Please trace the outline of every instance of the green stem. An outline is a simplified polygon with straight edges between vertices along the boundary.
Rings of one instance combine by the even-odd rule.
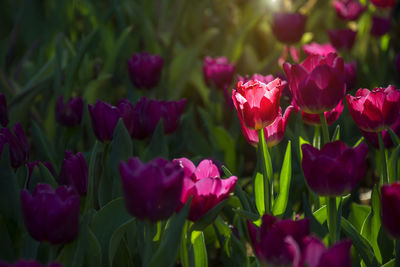
[[[327,123],[326,119],[324,115],[324,113],[321,113],[319,114],[322,128],[322,132],[324,143],[325,144],[329,142],[330,140],[329,136],[329,132]]]
[[[321,148],[321,138],[320,127],[319,125],[315,125],[315,128],[313,142],[313,146],[319,149]]]
[[[142,266],[149,266],[149,264],[151,260],[152,253],[153,233],[153,225],[151,222],[147,221],[145,221],[144,224],[144,233],[143,231],[144,237],[144,243],[145,241],[144,248],[144,254],[142,260]]]
[[[385,149],[382,135],[382,131],[378,133],[379,146],[380,154],[381,172],[381,184],[385,183],[389,183],[388,177],[386,160]]]
[[[337,235],[336,237],[337,231],[337,217],[336,198],[334,197],[327,197],[326,201],[327,205],[327,209],[329,234],[330,244],[333,245],[337,240]]]
[[[264,134],[264,130],[263,129],[259,130],[258,131],[259,145],[260,156],[262,167],[263,175],[264,195],[264,199],[265,213],[270,215],[271,211],[271,191],[272,169],[272,165],[271,160],[266,144]]]

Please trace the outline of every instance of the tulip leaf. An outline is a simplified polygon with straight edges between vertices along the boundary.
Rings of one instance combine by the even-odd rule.
[[[97,239],[93,232],[89,229],[88,230],[87,234],[88,238],[88,246],[86,254],[87,262],[88,260],[88,266],[91,267],[97,267],[102,266],[102,250],[98,240]]]
[[[253,213],[245,210],[237,209],[233,209],[233,211],[237,213],[241,216],[252,221],[256,221],[256,220],[260,219],[260,215],[256,214]]]
[[[116,229],[117,229],[122,225],[130,220],[133,217],[125,210],[124,198],[118,198],[109,202],[94,215],[92,221],[92,229],[98,240],[103,251],[102,256],[103,257],[102,262],[105,264],[109,263],[108,254],[109,243],[112,236]]]
[[[37,184],[42,183],[50,184],[53,188],[57,188],[57,183],[52,175],[45,165],[41,164],[43,163],[39,163],[39,167],[34,167],[34,169],[30,180],[29,185],[27,185],[30,192],[33,192]]]
[[[363,205],[355,203],[351,203],[350,212],[350,214],[348,218],[349,222],[353,225],[358,232],[361,232],[361,229],[364,222],[371,210],[371,207],[366,205]]]
[[[320,223],[316,218],[312,212],[308,201],[305,195],[303,195],[303,208],[305,217],[309,218],[310,220],[310,228],[313,233],[317,234],[320,238],[324,238],[328,232],[326,225],[325,223],[325,226]],[[326,219],[326,214],[325,216],[325,221]],[[326,207],[325,205],[325,209],[326,211]]]
[[[99,158],[100,158],[99,154],[101,154],[100,149],[101,144],[97,141],[96,141],[91,153],[89,165],[88,170],[88,189],[85,206],[85,212],[87,212],[90,208],[94,206],[94,198],[96,175],[97,167],[100,163],[99,162]]]
[[[8,144],[4,144],[0,157],[0,214],[5,217],[13,219],[20,227],[22,223],[21,205],[20,200],[20,191],[15,174],[11,166],[9,150]]]
[[[207,251],[206,249],[204,235],[202,231],[193,231],[191,237],[191,241],[193,252],[194,262],[194,266],[197,267],[206,267],[208,266],[208,262]]]
[[[393,259],[391,260],[384,264],[380,266],[382,267],[395,267],[395,259]]]
[[[42,129],[39,127],[35,121],[32,121],[32,135],[34,140],[35,148],[36,148],[40,158],[48,161],[53,162],[57,159],[53,148]]]
[[[254,190],[256,207],[261,217],[265,213],[264,194],[264,188],[263,175],[262,173],[257,171],[254,178]]]
[[[388,131],[391,137],[393,142],[398,146],[400,145],[400,139],[398,135],[390,128],[389,127]]]
[[[353,146],[354,149],[356,147],[360,144],[362,144],[360,143],[364,141],[364,136],[361,136]]]
[[[228,199],[225,199],[216,205],[205,214],[192,225],[191,230],[192,231],[196,230],[198,231],[202,231],[216,219],[222,209],[225,205],[227,203]]]
[[[234,191],[234,193],[239,199],[241,203],[244,210],[249,211],[251,210],[250,206],[249,201],[246,194],[241,187],[239,180],[236,184]],[[233,175],[225,165],[223,165],[222,168],[224,172],[225,176],[229,177],[233,176]]]
[[[366,265],[368,267],[374,267],[379,266],[379,265],[375,257],[374,252],[371,246],[371,245],[367,239],[358,233],[358,232],[351,223],[344,218],[342,216],[341,221],[341,225],[343,233],[349,238],[351,239],[353,245]]]
[[[9,232],[8,228],[4,219],[0,215],[0,235],[1,239],[0,246],[0,259],[10,261],[14,261],[16,252],[15,254],[12,238]],[[36,254],[31,256],[33,257],[31,258],[36,258]]]
[[[400,154],[400,145],[398,145],[393,151],[389,159],[388,166],[388,173],[389,183],[392,183],[398,179],[396,176],[397,176],[398,163]]]
[[[122,196],[121,179],[120,180],[118,169],[120,161],[124,161],[131,157],[133,152],[133,146],[132,141],[130,135],[123,122],[122,117],[117,124],[114,131],[113,139],[111,143],[110,165],[112,174],[113,176],[112,183],[109,188],[110,190],[112,187],[112,198],[114,198]]]
[[[299,145],[300,161],[301,164],[303,156],[302,149],[303,148],[301,148],[303,144],[310,144],[309,142],[304,139],[300,136],[299,139]]]
[[[144,161],[148,161],[156,157],[161,157],[168,158],[168,145],[166,137],[164,133],[163,120],[164,119],[160,119],[154,132],[150,143],[144,153],[143,158]]]
[[[113,266],[114,255],[115,257],[118,248],[128,228],[132,227],[136,224],[136,220],[137,219],[133,218],[120,226],[119,228],[115,230],[111,237],[109,244],[108,252],[109,266]]]
[[[152,267],[166,266],[167,267],[174,266],[177,254],[181,240],[182,233],[182,229],[184,229],[184,225],[189,212],[190,202],[191,204],[191,198],[189,200],[179,213],[175,215],[169,220],[168,227],[165,232],[161,243],[156,252],[153,256],[149,266]]]
[[[291,143],[289,140],[286,150],[282,167],[280,175],[280,181],[279,194],[273,205],[273,213],[275,216],[280,215],[284,213],[286,209],[288,201],[292,174],[291,149]]]
[[[335,141],[340,140],[340,125],[337,125],[331,139],[331,141]]]

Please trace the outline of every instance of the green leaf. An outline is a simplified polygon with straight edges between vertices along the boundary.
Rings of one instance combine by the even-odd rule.
[[[172,218],[170,220],[166,231],[160,245],[155,254],[154,254],[150,263],[150,267],[154,267],[165,266],[167,267],[174,266],[181,239],[183,226],[188,215],[191,199],[189,200],[181,211]]]
[[[118,198],[113,200],[108,203],[93,216],[92,223],[92,227],[91,227],[99,242],[103,252],[102,255],[102,263],[109,263],[108,255],[107,251],[109,247],[109,243],[112,235],[119,227],[127,222],[133,218],[126,210],[123,198]]]
[[[279,194],[273,205],[273,213],[275,216],[280,215],[284,213],[286,209],[289,197],[290,186],[291,182],[292,170],[291,165],[292,167],[291,156],[291,142],[289,141],[287,146],[283,163],[280,175],[280,181]]]
[[[57,159],[53,148],[46,136],[42,130],[37,124],[35,121],[32,121],[32,134],[34,141],[34,143],[40,158],[47,161],[53,162]]]
[[[324,238],[328,232],[327,227],[320,224],[316,218],[315,218],[313,212],[312,214],[311,208],[305,195],[303,195],[303,208],[305,217],[309,218],[310,220],[310,228],[312,232],[317,234],[320,238]],[[326,219],[326,214],[325,217]]]
[[[121,180],[120,180],[118,168],[120,162],[125,161],[132,156],[133,152],[133,144],[129,133],[124,124],[122,119],[120,119],[114,131],[113,139],[111,143],[111,148],[110,161],[111,171],[113,176],[112,185],[112,197],[114,198],[122,196]]]
[[[252,221],[258,221],[256,220],[260,219],[260,215],[244,210],[238,209],[233,209],[234,212],[238,213],[238,214],[246,219],[248,219]]]
[[[395,259],[393,259],[391,260],[384,264],[380,266],[382,267],[395,267]]]
[[[364,141],[364,137],[362,135],[358,140],[353,146],[354,149],[356,147],[360,144],[362,144],[360,143]]]
[[[249,211],[251,210],[250,206],[249,201],[246,194],[241,187],[239,180],[236,184],[234,191],[234,193],[239,199],[241,203],[244,210]],[[223,165],[222,168],[224,172],[225,176],[230,177],[234,176],[233,175],[225,165]]]
[[[109,244],[108,252],[109,266],[112,266],[113,261],[122,239],[128,229],[136,224],[136,220],[137,219],[133,218],[120,226],[119,228],[115,230],[111,237]]]
[[[300,158],[300,162],[302,162],[303,155],[301,147],[303,144],[310,144],[309,142],[304,139],[300,136],[299,137],[299,150]]]
[[[264,188],[263,175],[262,173],[257,171],[254,178],[254,190],[256,207],[258,211],[261,216],[266,213],[265,212],[264,195]]]
[[[397,169],[400,153],[400,145],[398,145],[393,151],[391,154],[388,164],[388,173],[389,183],[392,183],[397,180]]]
[[[351,223],[344,218],[342,216],[341,223],[342,231],[343,231],[345,235],[351,239],[353,245],[360,256],[365,263],[367,267],[375,267],[379,265],[375,257],[374,252],[370,244],[367,239],[366,239],[361,235],[358,232]]]
[[[331,141],[335,141],[340,140],[340,126],[339,123],[336,127],[331,139]]]
[[[8,228],[4,219],[1,215],[0,218],[0,235],[1,239],[0,246],[0,259],[12,262],[15,260],[16,256],[16,252],[14,251],[14,247],[13,243],[12,238],[10,235]],[[35,256],[37,255],[33,255],[33,259]]]
[[[30,180],[29,189],[30,192],[33,192],[37,184],[42,183],[50,184],[53,188],[56,188],[58,184],[57,183],[52,175],[45,165],[41,164],[43,163],[39,163],[39,168],[35,167]]]
[[[351,203],[350,212],[350,214],[348,218],[349,222],[355,227],[358,232],[361,232],[361,229],[364,222],[371,210],[371,207],[369,206],[359,204],[355,203]]]
[[[96,140],[95,144],[92,150],[92,152],[90,158],[88,172],[88,191],[86,199],[85,208],[85,212],[87,212],[90,208],[94,206],[94,198],[96,175],[97,167],[100,163],[99,162],[99,155],[101,154],[101,150],[100,148],[101,144]]]
[[[88,238],[88,245],[87,249],[86,256],[88,262],[88,266],[91,267],[98,267],[102,266],[102,251],[99,242],[93,232],[89,229],[88,230],[87,234]]]
[[[388,131],[391,137],[393,142],[398,146],[400,145],[400,139],[394,131],[390,128],[389,127]]]
[[[191,231],[198,230],[196,231],[201,231],[203,230],[214,221],[222,209],[225,205],[227,203],[228,199],[225,199],[219,203],[211,209],[193,224],[191,228]]]
[[[163,121],[164,120],[160,119],[154,132],[150,143],[144,153],[143,158],[144,161],[148,161],[156,157],[161,157],[168,158],[168,143],[165,134],[164,135]]]
[[[199,231],[193,231],[191,237],[191,241],[193,252],[195,267],[207,267],[208,265],[208,261],[207,252],[205,244],[204,236],[203,232]]]

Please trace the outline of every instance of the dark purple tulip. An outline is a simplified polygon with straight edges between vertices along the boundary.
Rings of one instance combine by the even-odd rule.
[[[69,127],[73,127],[79,125],[81,122],[83,114],[83,101],[81,97],[72,98],[72,96],[65,104],[63,101],[63,96],[60,96],[56,104],[56,109],[55,113],[57,122],[58,122],[63,125]]]
[[[301,263],[297,266],[301,267],[305,266],[312,267],[351,267],[351,241],[347,240],[341,241],[335,244],[329,249],[326,248],[322,241],[313,236],[309,236],[303,240],[303,244],[304,248],[301,257]]]
[[[117,107],[120,113],[120,115],[123,120],[125,126],[127,130],[130,134],[131,136],[133,135],[134,127],[134,119],[135,113],[134,108],[132,104],[129,100],[125,99],[123,99],[119,101]]]
[[[310,234],[309,220],[305,219],[294,221],[289,219],[283,220],[279,220],[279,218],[267,214],[262,217],[262,223],[260,228],[256,227],[253,223],[247,221],[248,232],[253,246],[254,251],[259,260],[273,266],[294,266],[296,253],[303,249],[302,240]]]
[[[272,27],[273,32],[278,41],[288,44],[296,43],[300,41],[305,31],[307,17],[299,13],[274,13],[274,19]]]
[[[389,235],[395,239],[400,240],[400,204],[399,206],[400,200],[400,183],[397,181],[390,185],[383,185],[381,188],[381,213],[382,223],[385,229]]]
[[[351,90],[351,89],[355,88],[357,81],[357,62],[355,61],[351,61],[353,62],[345,63],[344,64],[344,76],[347,90]]]
[[[288,63],[284,63],[283,67],[289,80],[289,86],[298,107],[306,113],[317,114],[328,111],[336,107],[345,94],[346,90],[346,86],[344,80],[344,63],[342,58],[337,56],[337,54],[331,53],[326,56],[326,57],[315,55],[308,56],[301,64],[296,64],[292,65]]]
[[[307,55],[317,55],[325,57],[326,56],[332,53],[337,53],[336,49],[329,43],[321,44],[319,44],[314,42],[310,44],[305,44],[303,45],[303,49]]]
[[[188,218],[192,221],[196,221],[199,219],[220,202],[228,198],[230,193],[233,191],[237,181],[237,177],[233,176],[226,179],[221,179],[218,167],[210,160],[202,160],[197,167],[187,158],[173,159],[173,162],[181,166],[184,171],[183,189],[181,199],[181,207],[188,201],[191,196],[193,197],[191,202],[189,215]]]
[[[312,191],[321,196],[340,196],[350,193],[364,176],[366,168],[366,156],[368,152],[368,147],[364,142],[354,148],[348,147],[341,141],[334,141],[326,144],[319,150],[308,144],[302,145],[303,158],[302,163],[303,172],[308,185]]]
[[[112,140],[114,131],[120,117],[120,112],[118,108],[107,103],[98,100],[94,106],[88,105],[89,112],[91,117],[92,127],[97,138],[102,142],[106,142]]]
[[[204,60],[202,69],[203,71],[204,78],[208,86],[209,85],[214,84],[217,89],[224,89],[230,86],[231,82],[232,84],[235,69],[235,65],[230,63],[226,57],[219,57],[215,58],[207,57]]]
[[[13,264],[12,264],[5,262],[0,262],[0,267],[43,267],[41,266],[48,267],[61,267],[63,266],[59,263],[55,262],[48,263],[47,265],[43,265],[37,261],[35,260],[29,260],[21,259],[19,260]]]
[[[130,75],[132,81],[135,86],[140,89],[141,88],[150,89],[154,87],[159,83],[162,71],[164,61],[160,56],[156,55],[152,55],[145,51],[133,54],[131,58],[128,61],[128,68]]]
[[[395,0],[371,0],[372,4],[379,8],[393,8],[395,4]]]
[[[169,218],[178,207],[182,191],[184,171],[178,164],[170,162],[162,158],[156,158],[147,163],[142,163],[139,158],[131,158],[126,162],[121,162],[119,166],[126,208],[130,214],[142,220],[148,220],[155,222]]]
[[[350,29],[337,29],[335,30],[329,30],[328,33],[331,42],[333,46],[337,49],[345,49],[349,50],[353,47],[357,33],[357,31],[354,31]]]
[[[357,0],[335,0],[333,4],[336,11],[337,16],[341,19],[344,20],[357,20],[362,13],[366,10],[366,6],[361,5],[359,1]]]
[[[186,98],[178,101],[162,101],[150,99],[143,97],[136,103],[133,109],[133,127],[132,136],[133,138],[142,139],[149,137],[151,137],[160,119],[163,119],[164,134],[169,134],[175,131],[179,124],[179,120],[182,113],[186,104]]]
[[[35,167],[39,168],[40,164],[43,164],[49,171],[53,176],[54,177],[55,177],[55,173],[54,168],[51,162],[47,161],[42,162],[42,161],[37,160],[35,161],[34,161],[26,163],[26,165],[28,169],[28,176],[27,187],[29,190],[30,186],[30,180],[34,171]]]
[[[45,241],[55,244],[67,243],[71,242],[77,237],[79,226],[80,199],[73,189],[65,186],[61,186],[54,190],[49,184],[38,184],[35,189],[32,195],[26,190],[21,191],[21,202],[24,221],[28,231],[33,238],[40,242]]]
[[[370,31],[371,35],[378,37],[382,36],[387,33],[391,30],[391,19],[389,16],[388,18],[373,16],[372,19],[372,25]]]
[[[11,164],[15,169],[23,165],[28,162],[29,158],[29,144],[24,131],[20,124],[16,123],[14,126],[14,132],[13,134],[9,128],[4,128],[0,129],[0,151],[2,152],[5,144],[8,144],[8,147],[10,156]]]
[[[59,176],[59,180],[60,184],[68,185],[74,188],[79,195],[84,196],[87,194],[88,184],[88,167],[86,161],[81,152],[79,152],[75,155],[70,151],[65,151],[65,158],[63,161],[61,169]]]
[[[6,127],[7,126],[9,121],[8,119],[8,115],[7,104],[6,99],[4,94],[0,94],[0,125],[4,127]]]
[[[395,65],[397,72],[398,70],[399,76],[400,78],[400,52],[399,52],[396,57],[395,61]]]

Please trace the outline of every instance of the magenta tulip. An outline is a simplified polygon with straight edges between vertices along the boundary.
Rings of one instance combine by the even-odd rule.
[[[237,181],[237,177],[233,176],[226,179],[221,179],[218,167],[210,160],[202,160],[197,167],[187,158],[173,159],[174,163],[179,164],[184,172],[183,190],[181,198],[181,208],[192,196],[192,200],[190,205],[189,220],[196,221],[199,219],[220,202],[228,198],[230,193],[233,191]]]
[[[55,190],[48,184],[38,184],[34,190],[32,195],[26,190],[21,191],[21,202],[23,215],[25,224],[31,236],[38,241],[47,241],[53,244],[70,243],[78,236],[79,224],[80,199],[73,189],[62,185]]]
[[[5,144],[8,144],[9,153],[11,162],[11,164],[15,169],[23,165],[28,162],[29,158],[29,144],[24,131],[22,127],[18,122],[14,126],[14,133],[8,128],[0,128],[0,153],[2,153]]]
[[[385,229],[389,235],[395,239],[400,240],[400,204],[399,206],[400,200],[400,183],[397,181],[390,185],[383,185],[381,188],[381,213],[382,223]]]
[[[368,147],[364,142],[355,148],[347,147],[341,140],[327,143],[319,150],[308,144],[303,144],[302,149],[303,155],[302,166],[305,178],[310,189],[317,194],[323,196],[331,196],[331,197],[344,195],[350,193],[364,176],[366,169],[366,156],[368,152]]]
[[[372,25],[370,31],[371,35],[378,37],[380,37],[389,32],[390,32],[392,26],[391,23],[391,19],[389,16],[388,18],[382,17],[373,16],[372,19]]]
[[[377,87],[371,91],[367,89],[359,89],[356,93],[355,97],[347,94],[346,98],[350,113],[354,121],[361,130],[369,132],[379,132],[385,129],[392,127],[398,118],[400,110],[399,100],[400,102],[400,90],[396,90],[394,86],[390,85],[386,88]]]
[[[314,42],[310,44],[305,44],[303,45],[303,49],[307,55],[317,55],[325,57],[331,53],[337,53],[336,49],[329,43],[321,44],[319,44]]]
[[[237,90],[232,89],[232,99],[238,114],[239,119],[243,122],[246,127],[255,130],[259,130],[273,123],[278,115],[279,109],[279,103],[282,86],[280,78],[276,78],[275,80],[267,84],[254,80],[244,83],[239,81],[237,85]]]
[[[208,86],[212,84],[218,89],[224,89],[229,87],[233,80],[235,68],[235,64],[230,64],[227,58],[223,57],[212,58],[207,56],[204,60],[202,69],[205,80]]]
[[[7,126],[9,121],[8,116],[7,104],[5,95],[0,93],[0,125],[4,127],[6,127]]]
[[[274,13],[274,19],[272,27],[273,32],[278,41],[288,44],[296,43],[300,41],[305,31],[307,17],[299,13]]]
[[[395,4],[395,0],[371,0],[371,3],[377,7],[380,8],[393,8]]]
[[[357,0],[335,0],[333,3],[337,15],[340,19],[345,20],[357,20],[360,16],[366,9],[366,6],[361,5],[359,1]]]
[[[154,87],[159,83],[161,76],[164,60],[160,56],[156,55],[152,55],[145,51],[133,54],[131,58],[128,61],[128,68],[131,80],[136,87],[140,89],[150,89]]]
[[[333,53],[328,55],[325,57],[314,55],[308,56],[305,61],[300,64],[296,64],[292,65],[286,62],[283,66],[285,71],[289,79],[289,86],[298,107],[306,113],[317,114],[328,111],[336,107],[345,94],[346,88],[344,81],[344,64],[342,58]]]
[[[130,214],[142,220],[148,220],[155,222],[169,218],[178,207],[182,193],[184,170],[176,163],[172,163],[165,159],[161,158],[156,158],[147,163],[142,163],[139,158],[131,158],[126,162],[121,162],[119,166],[119,170],[121,178],[126,208]]]
[[[337,49],[346,49],[350,50],[353,46],[356,38],[357,32],[350,29],[338,29],[334,30],[329,30],[328,33],[331,42],[333,46]]]
[[[69,127],[73,127],[79,125],[81,122],[83,114],[83,105],[84,105],[83,101],[81,97],[72,98],[71,96],[65,104],[63,101],[63,96],[60,96],[56,104],[56,107],[55,114],[57,122],[65,126]]]

